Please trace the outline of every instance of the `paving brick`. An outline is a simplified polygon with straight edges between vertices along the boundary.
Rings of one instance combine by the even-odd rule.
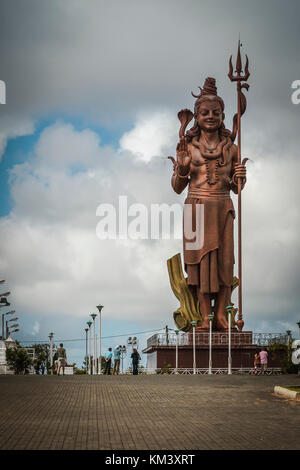
[[[299,449],[300,402],[277,397],[273,392],[275,385],[300,384],[300,376],[172,376],[70,376],[66,377],[46,376],[0,376],[0,409],[1,415],[0,438],[0,450],[7,450],[142,450],[148,449],[155,450],[276,449]]]

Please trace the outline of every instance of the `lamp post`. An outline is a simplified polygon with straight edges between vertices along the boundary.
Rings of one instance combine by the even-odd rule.
[[[95,319],[97,315],[98,314],[93,313],[91,315],[93,322],[93,375],[96,374],[96,345],[95,340],[96,342],[95,333]]]
[[[102,356],[101,355],[101,314],[103,307],[104,306],[100,304],[96,306],[99,312],[99,356],[98,369],[98,373],[99,375],[102,374],[101,361]]]
[[[9,331],[9,336],[11,333],[15,333],[20,331],[18,328],[12,331]]]
[[[0,295],[0,307],[5,307],[10,306],[10,303],[8,302],[6,297],[10,295],[10,292],[5,292],[1,294]],[[4,317],[2,314],[2,339],[4,339]],[[4,282],[6,281],[1,281]]]
[[[86,374],[88,374],[88,328],[85,328],[86,338],[86,352],[85,356],[86,368]]]
[[[193,374],[196,374],[196,357],[195,340],[195,333],[196,321],[191,321],[191,323],[193,330]]]
[[[88,321],[87,324],[89,328],[88,327],[89,339],[89,375],[91,375],[91,345],[91,329],[92,321]]]
[[[291,330],[286,330],[287,338],[287,344],[288,346],[291,338]]]
[[[11,314],[15,313],[15,310],[13,310],[8,312],[7,312],[3,314],[2,315],[2,340],[5,340],[5,329],[4,325],[5,321],[5,316]],[[0,305],[0,307],[4,307],[7,306],[6,303],[5,305]],[[8,302],[7,304],[10,305]]]
[[[130,345],[131,345],[133,350],[134,346],[137,350],[138,346],[138,341],[137,337],[133,336],[135,337],[128,337],[127,342],[128,347]]]
[[[176,352],[175,365],[176,363],[175,368],[175,374],[178,374],[178,336],[179,330],[177,329],[175,329],[176,339]]]
[[[210,314],[208,315],[209,319],[209,367],[208,374],[211,375],[212,373],[212,321],[214,317],[214,314]]]
[[[122,376],[123,374],[123,361],[126,354],[126,346],[124,345],[120,345],[119,348],[121,355],[121,364]]]
[[[8,323],[9,321],[13,321],[12,320],[8,320],[7,322],[6,320],[6,337],[8,337],[11,331],[9,331],[13,328],[18,328],[19,326],[19,324],[17,323],[9,326]]]
[[[10,292],[8,291],[0,294],[1,300],[2,298],[5,299],[4,302],[6,301],[7,303],[6,296],[7,298],[10,294]]]
[[[232,306],[227,306],[226,309],[228,313],[228,375],[232,375],[232,366],[231,347],[231,320]]]
[[[51,375],[53,375],[53,339],[54,333],[51,332],[49,335],[50,345],[50,361]]]

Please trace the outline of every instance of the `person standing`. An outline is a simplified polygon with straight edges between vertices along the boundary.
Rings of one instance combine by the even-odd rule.
[[[114,349],[114,356],[113,354],[114,364],[113,375],[119,375],[120,365],[120,358],[121,352],[119,347],[118,347]]]
[[[138,349],[133,348],[133,353],[132,351],[131,357],[132,361],[133,375],[138,375],[138,363],[141,358],[137,350]]]
[[[268,358],[268,354],[264,347],[262,348],[259,354],[261,366],[262,371],[263,375],[266,371],[267,369]]]
[[[63,343],[61,343],[60,346],[61,347],[57,349],[56,353],[58,358],[58,362],[57,375],[60,375],[60,371],[62,367],[63,373],[64,376],[65,374],[65,369],[66,361],[67,357],[65,348],[63,347]]]
[[[111,371],[112,352],[112,348],[109,348],[107,352],[106,352],[104,357],[105,359],[105,365],[104,374],[110,375]]]
[[[258,371],[258,367],[260,364],[260,358],[259,351],[257,350],[254,357],[254,375],[257,375]]]

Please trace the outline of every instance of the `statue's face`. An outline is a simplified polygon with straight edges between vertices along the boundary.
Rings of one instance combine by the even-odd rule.
[[[218,130],[221,125],[223,121],[224,117],[221,106],[217,100],[206,100],[200,104],[199,110],[197,116],[197,121],[201,129],[202,129],[208,132],[214,132]]]

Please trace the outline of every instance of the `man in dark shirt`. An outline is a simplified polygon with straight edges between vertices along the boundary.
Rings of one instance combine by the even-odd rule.
[[[66,351],[64,347],[62,342],[60,345],[60,349],[59,347],[56,352],[57,354],[58,360],[58,364],[57,375],[60,375],[60,370],[62,367],[63,373],[64,376],[65,374],[65,368],[67,355],[66,357]]]

